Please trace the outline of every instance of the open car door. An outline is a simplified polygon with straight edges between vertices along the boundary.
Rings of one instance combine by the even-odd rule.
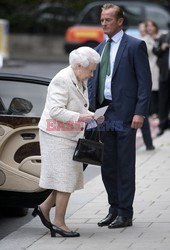
[[[39,181],[41,166],[41,160],[39,142],[39,136],[38,123],[44,107],[49,80],[33,79],[18,77],[12,77],[2,78],[2,80],[0,75],[0,194],[1,202],[4,206],[8,205],[26,207],[33,207],[41,202],[46,198],[50,191],[41,189],[39,186]]]

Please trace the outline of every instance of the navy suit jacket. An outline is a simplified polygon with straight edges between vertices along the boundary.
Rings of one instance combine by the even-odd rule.
[[[116,57],[112,76],[111,87],[112,99],[112,103],[107,110],[105,117],[106,120],[116,121],[117,120],[127,121],[131,121],[134,115],[141,115],[146,116],[148,111],[150,97],[152,84],[151,76],[146,45],[144,41],[134,38],[124,33]],[[100,107],[100,106],[97,100],[98,85],[98,81],[100,65],[98,65],[93,77],[89,79],[88,84],[88,88],[90,105],[90,109],[93,111]],[[101,55],[103,49],[106,41],[104,41],[96,47],[96,51]]]

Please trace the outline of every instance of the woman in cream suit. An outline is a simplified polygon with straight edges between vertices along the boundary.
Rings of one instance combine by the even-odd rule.
[[[92,76],[97,64],[100,62],[100,56],[96,51],[88,47],[81,47],[71,52],[69,58],[70,66],[60,71],[52,80],[48,88],[48,89],[45,107],[39,123],[40,135],[40,144],[42,161],[40,181],[39,183],[40,187],[53,190],[49,197],[33,211],[33,216],[39,215],[42,222],[51,232],[51,237],[54,237],[56,233],[61,235],[64,237],[77,237],[81,235],[77,232],[74,232],[69,229],[65,223],[65,216],[66,210],[71,193],[79,189],[83,189],[83,164],[72,160],[73,155],[77,142],[78,138],[83,137],[85,124],[93,120],[93,114],[87,110],[89,106],[87,88],[86,84],[88,79]],[[51,223],[49,214],[51,208],[56,204],[54,223]]]

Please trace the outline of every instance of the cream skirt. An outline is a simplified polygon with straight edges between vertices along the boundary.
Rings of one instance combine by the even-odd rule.
[[[50,189],[57,190],[63,192],[67,192],[71,193],[76,190],[83,188],[83,164],[72,160],[73,155],[77,142],[67,139],[51,135],[41,130],[39,132],[40,138],[41,160],[41,172],[39,186],[45,189]]]

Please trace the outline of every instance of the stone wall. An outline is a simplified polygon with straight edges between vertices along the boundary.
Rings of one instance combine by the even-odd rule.
[[[68,61],[68,56],[64,51],[64,37],[62,36],[40,35],[15,34],[11,34],[9,38],[9,58],[12,59],[31,60],[42,61],[46,60],[47,61]]]

